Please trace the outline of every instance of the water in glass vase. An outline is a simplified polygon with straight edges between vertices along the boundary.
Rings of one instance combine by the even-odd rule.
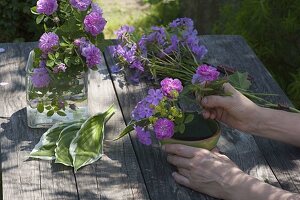
[[[39,70],[43,67],[37,69],[33,67],[34,63],[34,52],[32,51],[29,56],[26,68],[26,87],[27,109],[27,118],[28,126],[32,128],[48,128],[57,122],[64,122],[85,119],[88,117],[88,112],[86,79],[86,72],[70,70],[65,72],[52,74],[49,78],[51,80],[47,86],[43,87],[35,87],[33,83],[35,76],[43,76],[43,74],[39,74]]]

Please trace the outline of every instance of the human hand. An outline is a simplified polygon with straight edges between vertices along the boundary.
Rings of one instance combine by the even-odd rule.
[[[258,106],[238,91],[232,86],[228,83],[223,84],[224,92],[232,94],[229,96],[219,96],[213,95],[204,97],[201,101],[201,105],[204,107],[203,116],[206,119],[215,119],[224,123],[234,128],[238,129],[242,131],[247,131],[251,132],[255,130],[258,126],[261,107]]]
[[[196,148],[178,144],[167,144],[163,146],[163,150],[169,154],[167,158],[168,162],[174,165],[178,168],[178,172],[173,172],[172,176],[173,176],[176,182],[199,192],[201,192],[217,198],[230,199],[232,193],[236,192],[234,188],[235,186],[240,184],[241,180],[244,180],[245,176],[249,176],[242,171],[226,156],[216,152],[211,152],[204,149]]]

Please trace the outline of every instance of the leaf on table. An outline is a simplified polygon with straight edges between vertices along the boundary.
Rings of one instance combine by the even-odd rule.
[[[37,158],[47,160],[54,160],[55,158],[55,153],[56,143],[59,137],[61,131],[68,126],[69,126],[75,122],[70,122],[72,123],[58,123],[54,125],[43,134],[40,140],[35,146],[30,155],[31,158]]]
[[[92,163],[98,160],[102,156],[103,152],[104,127],[106,121],[114,114],[115,110],[112,105],[106,112],[98,114],[89,118],[81,127],[81,128],[77,133],[75,137],[72,141],[70,145],[69,152],[72,158],[75,171],[84,166]]]
[[[73,166],[72,163],[72,158],[69,152],[69,149],[71,142],[75,137],[77,132],[80,130],[82,123],[76,123],[67,127],[62,130],[56,143],[55,154],[56,160],[55,158],[55,163],[59,163],[63,164],[67,166]]]
[[[244,90],[248,90],[250,88],[251,82],[247,79],[248,77],[248,73],[244,73],[236,72],[235,73],[229,76],[228,75],[228,79],[231,85],[236,88]]]
[[[139,121],[131,121],[127,127],[114,139],[112,140],[115,141],[122,138],[123,137],[129,133],[134,130],[134,126],[144,126],[148,124],[149,124],[149,119],[147,118],[145,119],[143,119]]]

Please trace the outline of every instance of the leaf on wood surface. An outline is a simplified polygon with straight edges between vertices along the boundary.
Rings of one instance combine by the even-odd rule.
[[[41,138],[39,142],[35,146],[33,150],[31,151],[30,156],[32,158],[37,158],[45,160],[54,160],[55,158],[55,153],[56,143],[59,137],[61,131],[68,126],[72,125],[75,122],[70,122],[72,123],[58,123],[53,126],[44,133]]]
[[[56,160],[55,158],[55,163],[59,163],[63,164],[67,166],[73,166],[72,163],[72,158],[69,152],[69,149],[71,142],[75,137],[77,132],[80,130],[82,123],[76,123],[67,127],[62,130],[56,143],[55,154]]]
[[[75,137],[72,141],[70,145],[69,152],[71,156],[73,161],[73,165],[75,172],[80,168],[84,166],[92,163],[98,160],[102,156],[103,152],[104,128],[106,121],[114,114],[115,110],[112,105],[106,112],[98,114],[89,118],[86,122],[84,122],[80,129],[77,133]]]
[[[250,88],[251,82],[247,79],[248,77],[248,73],[244,73],[236,72],[235,73],[229,76],[228,75],[228,79],[232,86],[239,89],[248,90]]]

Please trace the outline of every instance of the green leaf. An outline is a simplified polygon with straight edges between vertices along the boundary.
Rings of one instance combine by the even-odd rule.
[[[55,60],[55,57],[53,53],[48,53],[48,57],[52,60]]]
[[[30,156],[30,157],[35,158],[46,160],[54,160],[55,158],[55,153],[56,143],[59,137],[61,131],[68,126],[75,122],[70,122],[72,123],[59,123],[55,124],[43,134],[39,141],[35,146],[33,150],[31,151]]]
[[[55,154],[55,163],[59,163],[63,164],[67,166],[73,166],[73,161],[71,156],[69,152],[69,148],[72,141],[75,137],[77,132],[79,131],[82,124],[83,123],[76,123],[67,127],[62,130],[56,143]]]
[[[131,121],[127,127],[114,139],[112,140],[115,141],[122,138],[123,137],[129,133],[133,130],[134,130],[134,126],[144,126],[148,124],[149,124],[149,119],[148,118],[144,119],[143,119],[139,121]]]
[[[49,67],[53,67],[55,63],[54,62],[53,60],[47,60],[46,65]]]
[[[189,114],[185,119],[185,123],[184,121],[185,124],[192,122],[194,118],[194,115],[193,114]]]
[[[39,104],[38,102],[37,109],[39,113],[43,113],[44,111],[44,107],[43,103],[40,102]]]
[[[183,123],[179,125],[179,131],[182,135],[184,133],[185,129],[185,125]]]
[[[248,75],[248,73],[243,73],[237,72],[233,74],[229,76],[228,75],[228,79],[231,84],[233,87],[245,90],[248,90],[250,88],[251,82],[247,79]]]
[[[61,116],[66,116],[66,113],[62,111],[57,111],[57,114]]]
[[[41,13],[38,13],[36,9],[37,9],[35,5],[34,7],[31,8],[31,13],[35,15],[39,15]]]
[[[45,107],[47,111],[48,110],[53,109],[51,108],[53,107],[49,105]]]
[[[98,160],[102,156],[103,150],[104,128],[106,121],[114,114],[115,110],[112,105],[107,111],[91,117],[85,121],[81,128],[77,133],[75,137],[72,141],[70,145],[69,151],[72,157],[73,161],[73,166],[75,171],[84,166],[92,163]]]
[[[36,19],[36,24],[40,24],[44,18],[44,15],[38,15]]]
[[[49,110],[47,113],[48,118],[49,117],[53,115],[54,114],[54,110]]]

